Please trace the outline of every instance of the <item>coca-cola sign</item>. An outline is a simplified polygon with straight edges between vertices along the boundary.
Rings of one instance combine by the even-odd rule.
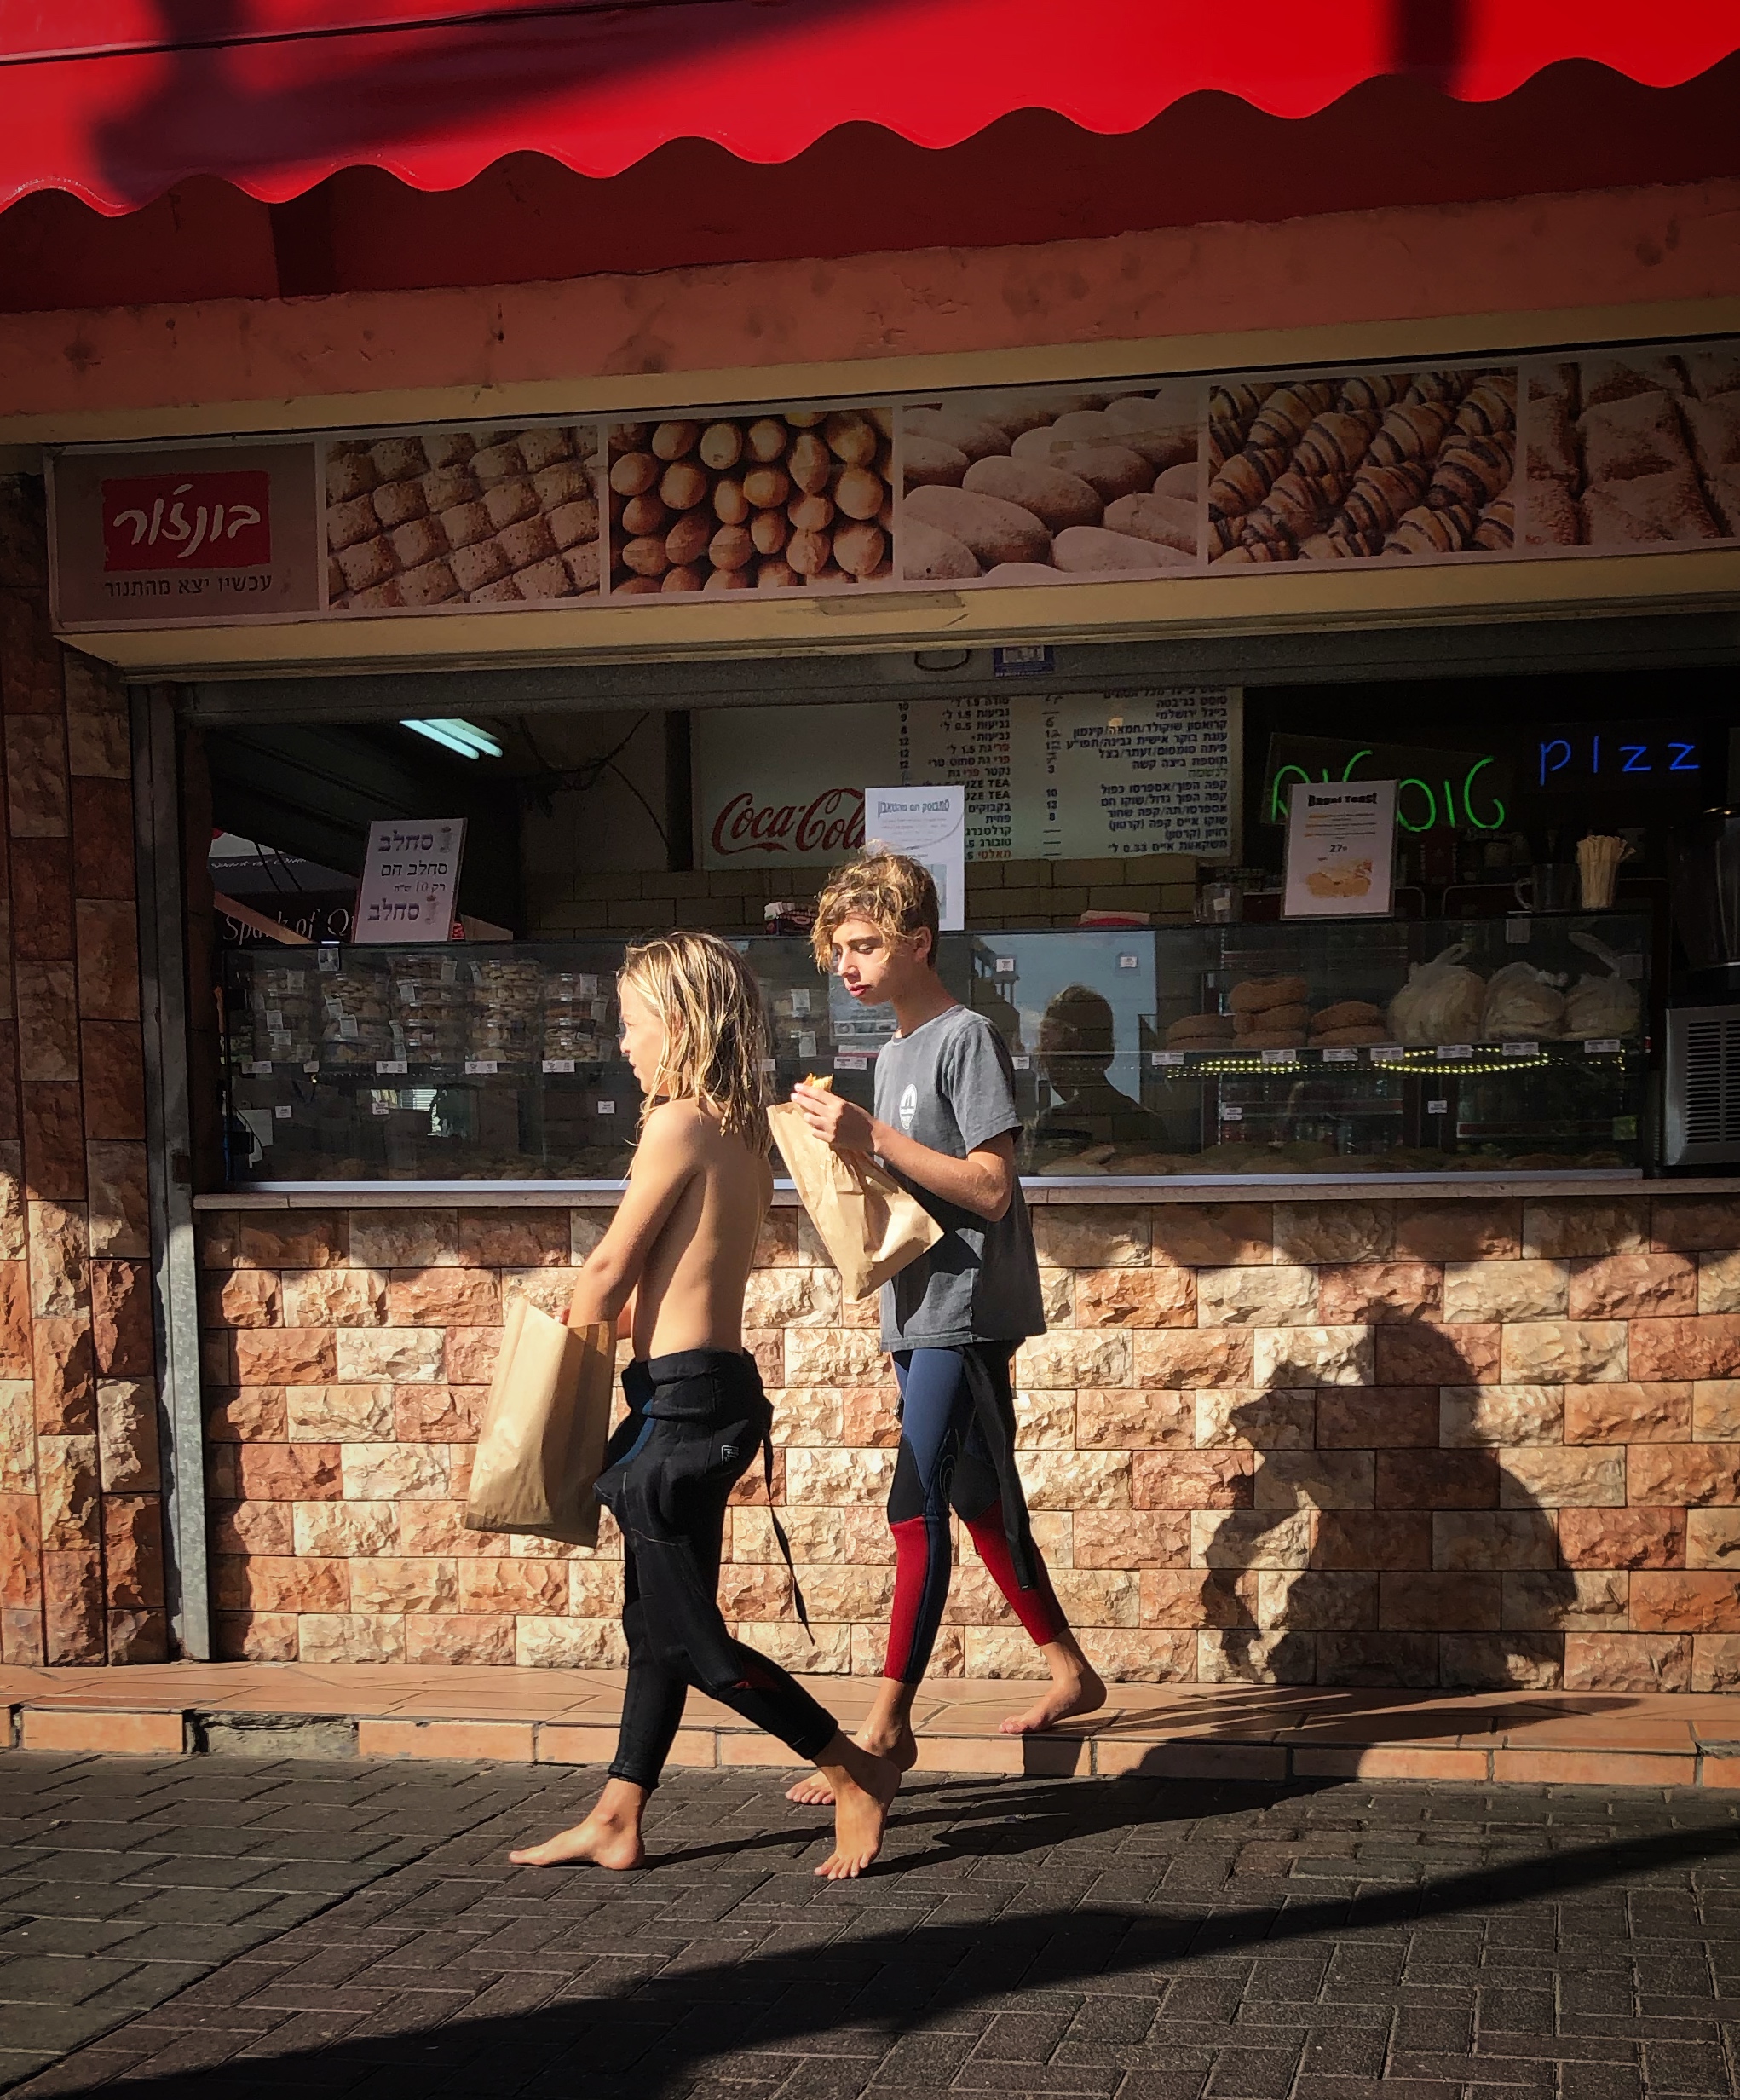
[[[761,801],[749,790],[740,791],[723,803],[712,825],[711,841],[713,855],[723,858],[750,853],[820,859],[851,851],[863,845],[863,789],[833,785],[804,803],[775,799]]]

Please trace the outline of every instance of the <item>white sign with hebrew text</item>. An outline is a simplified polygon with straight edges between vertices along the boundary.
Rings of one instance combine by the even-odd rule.
[[[444,943],[451,937],[466,821],[385,819],[372,822],[357,902],[353,939],[357,943]]]

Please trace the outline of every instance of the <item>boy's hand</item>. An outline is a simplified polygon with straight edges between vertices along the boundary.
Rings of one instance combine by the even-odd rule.
[[[838,1151],[870,1153],[875,1151],[873,1120],[862,1108],[833,1092],[801,1084],[793,1088],[791,1099],[799,1108],[812,1130]]]

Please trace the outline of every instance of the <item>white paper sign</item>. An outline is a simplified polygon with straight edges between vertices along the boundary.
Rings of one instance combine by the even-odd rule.
[[[1289,792],[1283,918],[1388,915],[1393,905],[1396,782],[1357,781],[1339,783],[1293,782]]]
[[[465,820],[376,820],[371,827],[357,903],[353,940],[358,943],[430,943],[450,938],[465,833]]]
[[[929,871],[937,889],[942,930],[961,930],[965,926],[965,788],[958,785],[865,788],[864,822],[866,845],[879,841],[917,861]]]

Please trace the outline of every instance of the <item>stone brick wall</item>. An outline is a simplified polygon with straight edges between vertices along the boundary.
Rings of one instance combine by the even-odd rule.
[[[828,873],[826,865],[808,868],[742,868],[669,873],[550,874],[527,871],[527,938],[628,934],[677,924],[725,932],[760,931],[766,902],[783,898],[813,899]],[[970,925],[974,931],[1072,926],[1089,909],[1147,911],[1157,923],[1189,921],[1195,897],[1196,861],[1190,856],[1149,855],[1119,860],[973,862],[967,868]]]
[[[123,694],[108,670],[55,644],[48,628],[40,482],[0,477],[0,763],[5,776],[0,939],[0,1656],[11,1664],[162,1660],[167,1642],[149,1254],[129,725]]]
[[[1019,1355],[1021,1464],[1059,1591],[1098,1666],[1122,1680],[1680,1690],[1740,1686],[1740,1198],[1645,1194],[1610,1198],[1043,1204],[1034,1213],[1052,1330]],[[472,1445],[505,1302],[521,1291],[556,1308],[606,1220],[599,1209],[520,1208],[216,1210],[204,1215],[210,1467],[221,1653],[257,1659],[593,1664],[619,1662],[619,1572],[608,1531],[597,1553],[466,1532],[460,1520]],[[897,1429],[871,1308],[847,1307],[798,1213],[779,1210],[768,1226],[751,1293],[752,1341],[777,1407],[775,1493],[797,1555],[817,1638],[812,1648],[792,1618],[758,1471],[731,1513],[722,1598],[742,1636],[803,1670],[875,1674],[890,1602],[892,1557],[881,1511]],[[965,1543],[936,1668],[967,1676],[1031,1674],[1034,1654]]]

